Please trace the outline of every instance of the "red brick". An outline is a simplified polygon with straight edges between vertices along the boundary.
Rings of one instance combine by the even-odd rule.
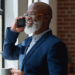
[[[57,33],[68,33],[68,31],[63,31],[59,30],[59,32],[57,29]]]
[[[71,27],[73,24],[75,27],[75,23],[71,23]]]
[[[71,47],[71,49],[75,49],[75,47]]]
[[[67,17],[68,19],[69,15],[59,15],[56,17],[61,17],[62,18],[63,17]]]
[[[67,47],[67,49],[70,49],[70,47]]]
[[[70,32],[75,34],[75,31],[70,30],[72,31]]]
[[[63,3],[59,3],[56,5],[61,6],[63,5]]]
[[[74,57],[75,58],[75,54],[75,53],[70,53],[73,59]],[[74,64],[75,62],[75,60],[74,58],[73,62]]]
[[[63,19],[58,19],[56,20],[61,22],[62,20]]]
[[[70,8],[68,7],[57,7],[58,10],[65,10],[63,9],[67,10]]]
[[[71,6],[71,5],[75,5],[75,3],[64,3],[64,5]]]
[[[68,51],[68,53],[75,53],[75,51]]]
[[[75,0],[71,0],[71,1],[75,1]]]
[[[75,43],[65,43],[68,45],[74,45],[75,47]]]
[[[68,27],[69,23],[57,23],[57,25],[63,25],[63,26],[67,25]]]
[[[62,27],[57,27],[57,29],[62,29]]]
[[[75,7],[71,7],[71,9],[75,9]]]
[[[64,19],[64,21],[75,21],[75,19]]]
[[[61,11],[57,11],[58,15],[60,12]]]
[[[70,55],[73,57],[75,57],[75,55]],[[69,53],[71,54],[70,51]]]
[[[72,14],[74,12],[72,11],[68,11],[69,14]]]
[[[70,16],[75,18],[75,15],[72,15]]]
[[[67,12],[65,11],[61,11],[61,14],[65,14]]]
[[[65,39],[60,39],[63,41],[68,41],[70,40],[63,38]]]
[[[72,35],[67,35],[67,37],[72,37]]]
[[[58,2],[59,2],[63,1],[61,2],[65,1],[63,2],[68,1],[70,0],[58,0]]]
[[[61,36],[57,34],[58,39],[59,37]]]
[[[64,29],[75,29],[75,27],[64,27]]]
[[[61,37],[65,37],[67,35],[63,34],[61,35],[59,36]]]
[[[75,39],[72,39],[70,40],[75,42]]]

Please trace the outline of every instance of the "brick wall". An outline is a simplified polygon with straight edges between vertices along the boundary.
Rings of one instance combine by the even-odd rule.
[[[69,54],[71,55],[73,64],[74,71],[75,73],[75,0],[57,0],[57,36],[66,44],[68,51]],[[63,55],[64,55],[64,54],[63,53]]]

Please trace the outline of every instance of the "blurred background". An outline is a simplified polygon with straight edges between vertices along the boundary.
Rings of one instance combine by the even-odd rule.
[[[59,38],[65,43],[67,47],[68,57],[68,74],[70,75],[74,75],[75,71],[75,0],[0,0],[0,68],[8,68],[10,67],[18,69],[19,68],[17,59],[16,61],[12,61],[6,60],[2,58],[2,48],[4,40],[6,29],[7,27],[11,27],[13,22],[14,22],[15,18],[19,16],[23,16],[24,13],[26,13],[28,7],[31,3],[38,2],[44,2],[50,5],[52,9],[53,13],[53,17],[51,22],[50,25],[51,30],[52,28],[52,33]],[[28,35],[26,35],[23,31],[19,36],[17,40],[16,44],[21,43],[24,39],[28,37]],[[21,37],[22,36],[24,37]],[[64,57],[64,54],[63,55]]]

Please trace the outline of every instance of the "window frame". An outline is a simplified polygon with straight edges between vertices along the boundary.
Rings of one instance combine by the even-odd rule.
[[[34,0],[32,0],[32,3],[34,3]]]
[[[4,37],[5,29],[4,31],[5,27],[5,0],[1,0],[1,9],[3,10],[2,19],[2,50],[3,52],[3,47]],[[2,56],[2,68],[4,68],[4,60]]]

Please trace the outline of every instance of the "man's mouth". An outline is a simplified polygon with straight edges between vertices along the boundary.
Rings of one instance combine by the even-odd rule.
[[[30,26],[32,26],[33,22],[31,21],[27,21],[27,25]]]

